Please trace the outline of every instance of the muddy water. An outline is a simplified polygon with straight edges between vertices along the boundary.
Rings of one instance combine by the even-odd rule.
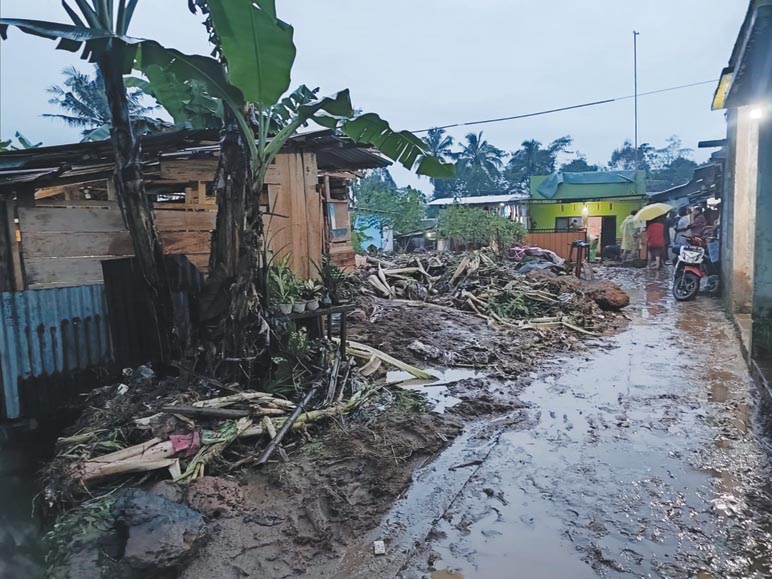
[[[483,377],[484,373],[476,370],[460,368],[449,369],[427,368],[424,370],[434,377],[429,380],[416,379],[410,373],[402,371],[392,371],[387,373],[386,378],[387,383],[397,383],[400,388],[420,393],[426,396],[427,401],[432,411],[441,413],[460,404],[463,400],[452,395],[448,385],[465,380]]]
[[[33,500],[37,490],[35,482],[35,472],[39,465],[38,438],[25,437],[12,433],[10,439],[0,440],[0,579],[14,579],[18,578],[33,579],[43,576],[43,554],[41,542],[41,527],[33,516]]]
[[[345,560],[338,577],[527,578],[532,579],[612,577],[722,578],[772,576],[771,475],[765,443],[754,427],[753,386],[743,362],[733,328],[723,316],[718,303],[704,296],[689,304],[673,303],[666,274],[644,271],[623,273],[633,299],[630,328],[579,359],[556,360],[520,395],[529,408],[514,415],[471,427],[437,462],[417,475],[415,484],[371,538],[386,539],[390,555],[375,560],[364,545]]]

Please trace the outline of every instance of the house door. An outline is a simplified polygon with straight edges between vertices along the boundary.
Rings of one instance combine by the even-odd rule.
[[[617,239],[617,220],[616,216],[604,216],[602,221],[601,240],[601,248],[612,245],[616,245]]]

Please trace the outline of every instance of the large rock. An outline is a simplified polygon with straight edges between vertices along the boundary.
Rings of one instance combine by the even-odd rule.
[[[617,311],[627,307],[630,303],[630,298],[628,294],[616,285],[608,282],[599,282],[595,288],[591,290],[590,295],[600,308],[607,311]]]
[[[165,497],[138,489],[129,489],[115,503],[113,511],[118,527],[124,532],[127,539],[121,563],[133,570],[147,570],[151,576],[160,572],[181,568],[187,563],[201,545],[206,535],[206,524],[202,515]]]

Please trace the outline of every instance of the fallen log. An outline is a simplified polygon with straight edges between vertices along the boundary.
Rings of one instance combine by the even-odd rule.
[[[379,278],[374,275],[370,275],[367,279],[371,286],[373,286],[383,297],[387,298],[391,297],[391,293]]]
[[[86,482],[120,474],[128,474],[151,471],[169,467],[178,459],[172,458],[176,454],[171,441],[162,441],[157,437],[148,442],[113,453],[86,461],[76,466],[74,470],[74,477],[82,481]]]
[[[177,414],[184,416],[195,417],[215,418],[222,419],[233,419],[244,418],[252,414],[247,410],[240,410],[216,408],[201,408],[193,406],[181,405],[175,405],[171,406],[165,406],[161,409],[165,412]]]
[[[192,406],[199,408],[222,408],[241,402],[251,401],[257,399],[263,399],[273,400],[273,395],[262,392],[245,392],[227,396],[195,402]]]
[[[398,267],[395,263],[384,260],[378,259],[371,256],[366,257],[367,262],[371,263],[375,265],[380,265],[385,266],[391,268]]]

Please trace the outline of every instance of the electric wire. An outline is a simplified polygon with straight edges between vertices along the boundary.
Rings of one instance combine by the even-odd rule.
[[[546,115],[566,111],[598,106],[635,98],[635,95],[624,96],[588,102],[535,112],[503,117],[437,126],[432,128],[413,131],[415,133],[424,133],[434,129],[448,129],[481,125],[508,121]],[[718,82],[718,79],[702,81],[639,93],[638,97],[648,96],[658,94],[680,90],[708,84],[714,84]]]

